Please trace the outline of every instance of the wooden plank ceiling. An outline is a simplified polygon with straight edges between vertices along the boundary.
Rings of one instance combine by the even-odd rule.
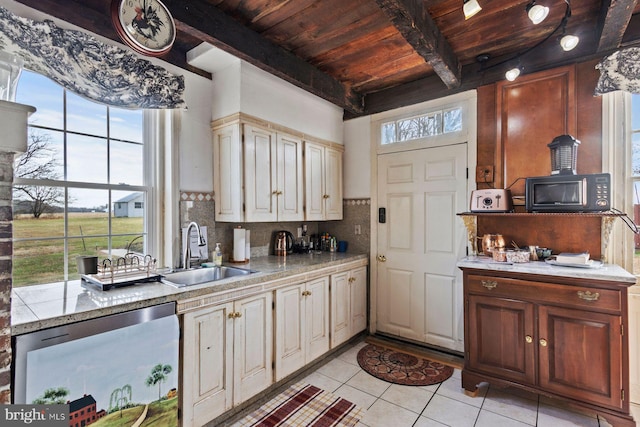
[[[537,0],[537,4],[549,6],[549,16],[539,25],[531,24],[525,9],[530,0],[478,0],[483,10],[468,20],[464,19],[461,0],[164,0],[177,22],[178,33],[175,46],[163,59],[182,68],[204,75],[205,71],[196,69],[186,63],[186,52],[205,41],[292,83],[343,108],[347,118],[374,113],[467,90],[503,79],[507,66],[515,65],[513,59],[518,56],[525,73],[537,71],[584,60],[601,58],[621,47],[636,45],[640,42],[640,18],[637,0],[573,0],[566,28],[567,33],[579,35],[581,42],[573,51],[563,52],[558,45],[558,37],[562,32],[561,23],[567,10],[567,0]],[[114,40],[119,40],[110,20],[110,0],[19,0],[19,2]],[[483,62],[478,61],[479,55],[487,55],[489,59]]]

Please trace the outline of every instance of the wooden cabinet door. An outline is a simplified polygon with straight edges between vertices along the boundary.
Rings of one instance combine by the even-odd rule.
[[[304,156],[305,166],[305,220],[324,220],[324,206],[325,182],[324,147],[320,145],[308,142],[305,142],[304,148],[305,152]]]
[[[276,155],[277,163],[276,167],[277,171],[277,221],[298,221],[304,219],[303,204],[303,197],[304,193],[303,180],[302,139],[285,134],[277,133]]]
[[[535,384],[535,357],[534,304],[512,299],[471,294],[467,296],[467,311],[465,321],[465,345],[466,351],[465,368],[530,385]]]
[[[277,193],[275,160],[276,154],[276,143],[275,134],[270,130],[244,123],[243,127],[244,137],[244,178],[245,200],[245,217],[247,222],[277,221]]]
[[[272,350],[273,346],[272,335],[273,320],[272,309],[273,295],[271,291],[266,293],[240,300],[234,302],[234,350],[234,379],[233,398],[234,406],[239,404],[263,390],[273,383],[273,374],[272,367],[273,355]]]
[[[280,289],[275,291],[275,378],[276,382],[305,365],[305,346],[307,329],[305,326],[306,322],[307,302],[303,294],[306,289],[305,284],[299,284]]]
[[[575,66],[568,66],[524,76],[512,82],[506,81],[500,82],[496,85],[497,107],[497,150],[496,155],[497,187],[506,188],[518,178],[523,177],[550,175],[551,170],[550,149],[546,146],[557,136],[565,134],[576,136],[577,126],[577,115],[575,97]],[[524,195],[524,180],[520,180],[511,189],[513,195]]]
[[[621,394],[622,364],[622,349],[621,316],[549,306],[540,306],[538,310],[539,314],[539,356],[540,387],[567,397],[616,409],[621,409],[623,403]]]
[[[342,152],[327,147],[325,151],[325,194],[323,195],[325,206],[325,220],[340,220],[343,218],[342,173]]]
[[[321,277],[306,284],[306,294],[305,298],[306,312],[306,359],[305,363],[309,363],[330,350],[330,322],[329,317],[330,309],[329,286],[329,277]]]
[[[229,315],[233,310],[233,305],[229,303],[185,314],[183,320],[183,370],[182,389],[184,414],[183,421],[183,426],[202,426],[224,412],[232,408],[233,391],[233,321],[229,319]]]
[[[333,348],[346,341],[350,338],[350,299],[349,272],[343,272],[331,275],[331,347]]]
[[[353,336],[367,328],[367,275],[366,266],[352,270],[350,273],[350,305],[351,331],[350,335]]]
[[[213,154],[215,213],[215,220],[223,222],[239,222],[244,221],[244,215],[242,207],[243,200],[242,181],[242,150],[240,138],[240,124],[232,124],[215,130],[213,134]]]

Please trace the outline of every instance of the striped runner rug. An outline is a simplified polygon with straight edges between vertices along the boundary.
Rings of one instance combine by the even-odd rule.
[[[363,416],[363,410],[352,403],[312,385],[301,383],[296,383],[270,401],[239,421],[234,426],[277,427],[344,427],[356,425]]]

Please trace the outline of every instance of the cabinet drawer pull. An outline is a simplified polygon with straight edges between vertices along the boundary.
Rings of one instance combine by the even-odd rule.
[[[532,336],[528,335],[526,335],[525,338],[526,343],[530,344],[531,342],[532,344],[533,340]]]
[[[484,287],[490,290],[496,287],[497,287],[498,282],[491,280],[482,280],[481,282],[483,287]]]
[[[540,339],[540,341],[539,342],[542,347],[546,347],[547,345],[547,341],[544,339]]]
[[[587,301],[596,301],[598,300],[600,295],[598,292],[594,293],[590,291],[577,291],[577,294],[579,298]]]

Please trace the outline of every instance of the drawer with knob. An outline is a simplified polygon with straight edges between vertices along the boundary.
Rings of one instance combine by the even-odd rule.
[[[580,285],[572,286],[491,276],[469,275],[465,285],[469,293],[520,298],[525,298],[529,300],[549,304],[560,304],[565,307],[586,308],[593,310],[614,313],[620,312],[622,305],[621,295],[618,290],[595,288]]]

